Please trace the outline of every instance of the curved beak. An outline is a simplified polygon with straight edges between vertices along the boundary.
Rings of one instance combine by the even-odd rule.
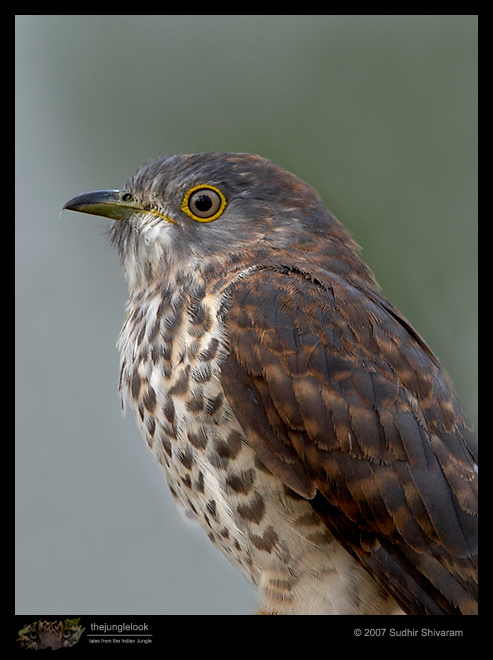
[[[131,193],[127,191],[111,190],[102,190],[82,194],[71,199],[63,207],[63,209],[107,217],[116,220],[122,221],[127,219],[138,213],[142,213],[144,210],[141,205],[135,202]]]

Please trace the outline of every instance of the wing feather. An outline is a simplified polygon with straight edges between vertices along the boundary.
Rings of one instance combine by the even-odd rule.
[[[228,400],[262,463],[290,488],[307,499],[346,549],[388,590],[408,613],[447,614],[474,613],[476,605],[477,483],[474,436],[447,375],[417,332],[376,290],[359,289],[337,277],[316,279],[295,270],[268,268],[258,269],[232,286],[223,315],[231,350],[222,367],[222,384]]]

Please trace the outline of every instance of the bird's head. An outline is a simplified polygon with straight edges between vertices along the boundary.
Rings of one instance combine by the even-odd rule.
[[[343,244],[351,254],[355,246],[341,225],[324,206],[316,192],[299,178],[267,160],[256,155],[218,152],[164,157],[145,164],[126,184],[123,190],[104,190],[79,195],[65,204],[66,209],[108,217],[114,221],[110,231],[112,242],[119,251],[131,290],[147,285],[150,281],[164,277],[176,268],[200,268],[201,264],[219,260],[233,263],[275,259],[278,254],[290,255],[297,252],[331,252],[330,244],[335,238],[339,252]]]

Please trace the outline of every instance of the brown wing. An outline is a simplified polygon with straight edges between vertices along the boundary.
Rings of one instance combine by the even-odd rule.
[[[227,398],[262,463],[299,494],[308,499],[338,540],[410,614],[476,614],[477,482],[474,437],[450,381],[427,346],[410,325],[376,290],[357,288],[335,275],[323,283],[298,271],[264,268],[254,272],[231,289],[225,320],[231,351],[222,369],[222,383]]]

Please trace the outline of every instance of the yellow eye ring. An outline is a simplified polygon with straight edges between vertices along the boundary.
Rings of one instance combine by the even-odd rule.
[[[202,184],[189,189],[185,195],[181,207],[182,211],[198,222],[210,222],[218,218],[223,212],[227,204],[226,199],[221,191],[214,186]]]

